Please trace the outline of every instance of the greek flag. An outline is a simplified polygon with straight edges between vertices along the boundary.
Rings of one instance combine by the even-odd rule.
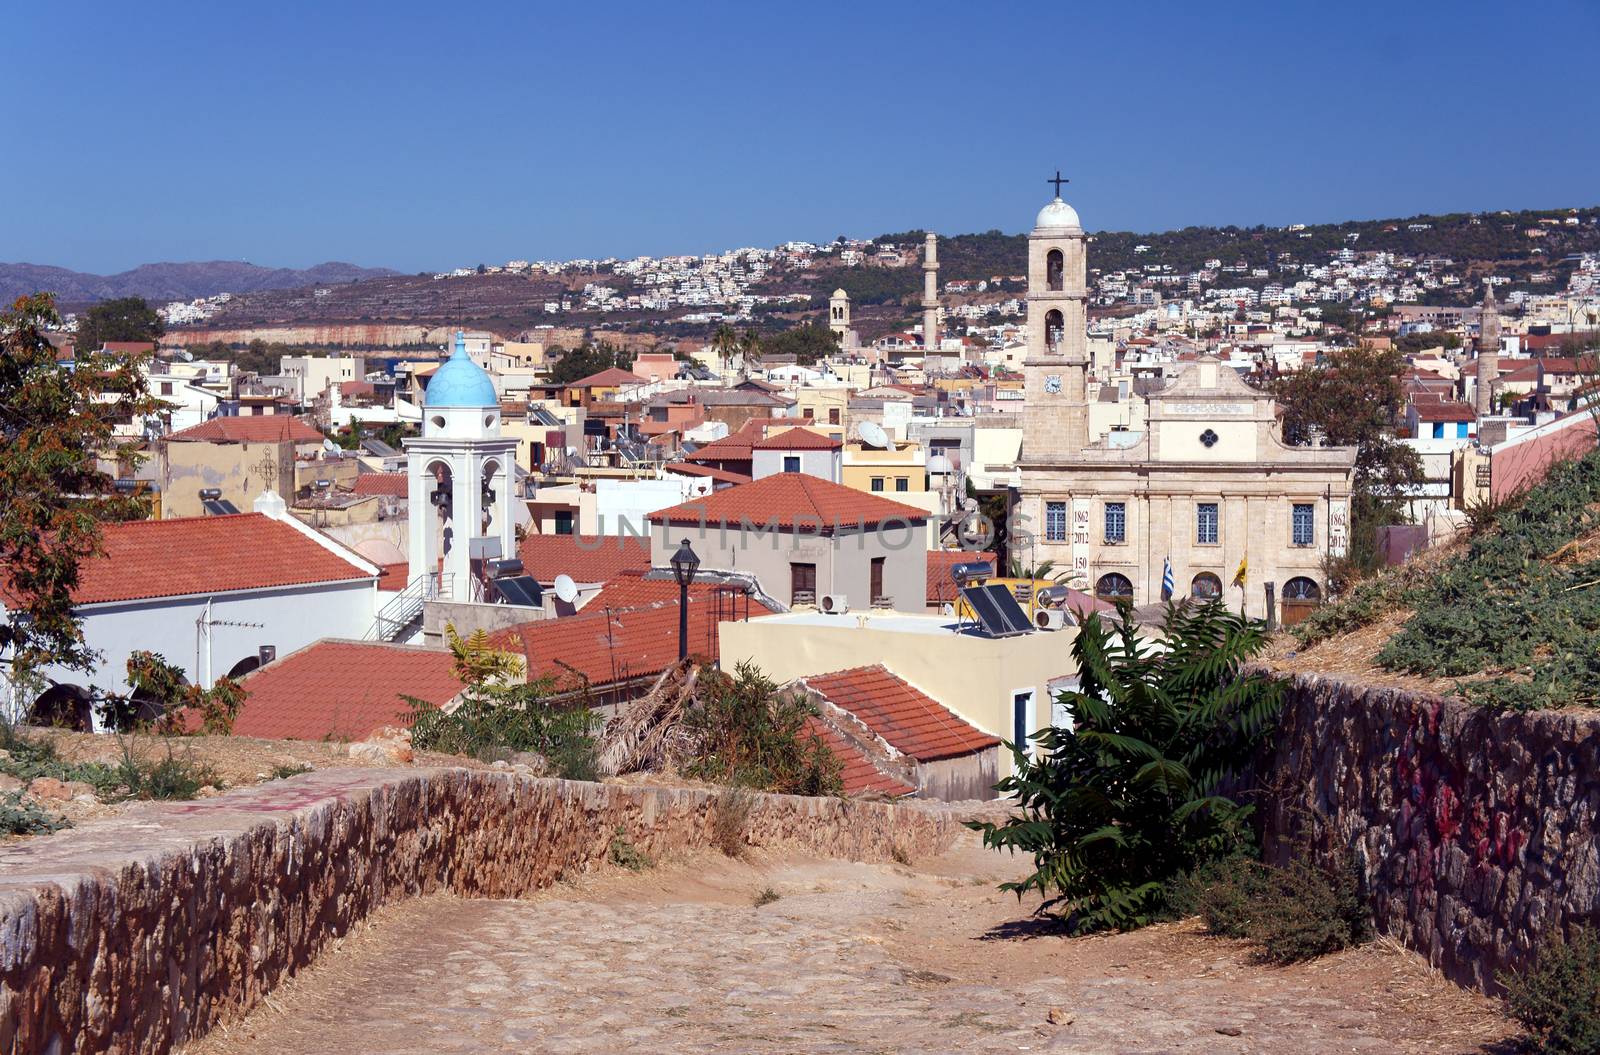
[[[1164,602],[1172,599],[1175,583],[1173,569],[1169,558],[1164,558],[1164,568],[1161,587],[1161,595]]]

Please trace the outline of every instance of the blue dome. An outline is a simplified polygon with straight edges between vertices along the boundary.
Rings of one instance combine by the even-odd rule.
[[[435,372],[426,389],[424,406],[430,408],[465,407],[478,408],[499,406],[499,399],[488,373],[472,361],[466,352],[464,334],[459,331],[456,336],[455,349],[450,359]]]

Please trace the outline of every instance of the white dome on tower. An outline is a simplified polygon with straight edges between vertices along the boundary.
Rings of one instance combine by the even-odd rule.
[[[1044,206],[1036,217],[1035,230],[1081,230],[1079,216],[1074,209],[1058,196]]]

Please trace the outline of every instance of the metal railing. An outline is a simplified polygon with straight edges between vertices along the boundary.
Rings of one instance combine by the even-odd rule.
[[[365,636],[365,640],[394,641],[408,627],[419,619],[426,601],[436,600],[443,594],[449,592],[451,577],[448,573],[428,572],[410,582],[407,587],[388,602],[380,609],[374,623]]]

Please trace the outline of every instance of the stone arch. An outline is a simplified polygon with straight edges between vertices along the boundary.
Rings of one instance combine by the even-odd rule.
[[[1200,600],[1212,600],[1219,599],[1222,595],[1222,584],[1219,576],[1210,572],[1202,572],[1192,577],[1190,595],[1194,598]]]
[[[1045,342],[1048,351],[1054,352],[1060,344],[1064,331],[1064,315],[1059,309],[1050,309],[1045,316]]]
[[[1281,607],[1281,621],[1284,626],[1292,626],[1305,619],[1321,603],[1321,588],[1314,580],[1303,576],[1295,576],[1284,583]]]
[[[1064,287],[1064,254],[1060,248],[1051,248],[1046,255],[1046,273],[1047,289],[1051,291],[1062,291]]]

